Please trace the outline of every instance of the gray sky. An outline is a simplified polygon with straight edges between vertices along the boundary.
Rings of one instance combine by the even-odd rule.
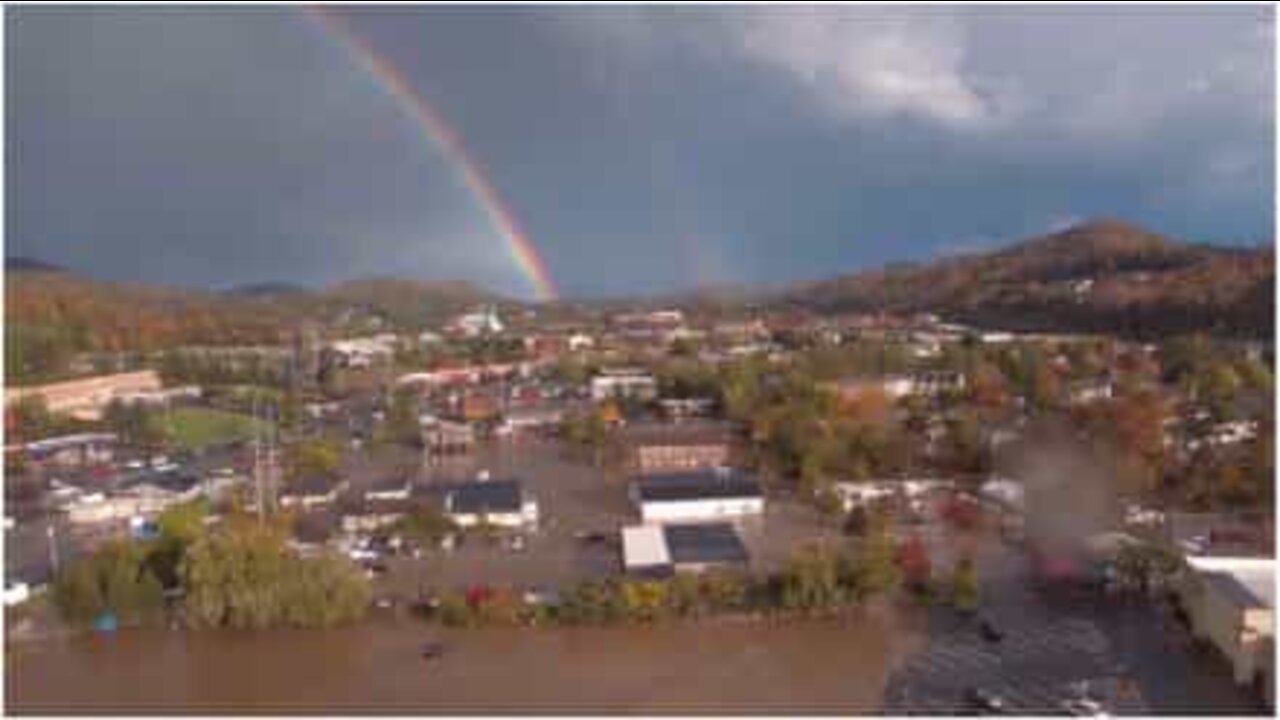
[[[539,249],[557,285],[570,295],[666,290],[708,283],[816,278],[879,263],[989,247],[1097,215],[1120,217],[1187,240],[1252,244],[1273,242],[1273,11],[1266,7],[1021,9],[1002,7],[634,8],[562,7],[360,8],[333,10],[450,123]],[[29,6],[6,9],[7,254],[33,256],[101,277],[216,286],[273,279],[314,284],[370,275],[472,280],[525,296],[530,286],[446,155],[336,37],[297,8],[228,7],[212,10]]]

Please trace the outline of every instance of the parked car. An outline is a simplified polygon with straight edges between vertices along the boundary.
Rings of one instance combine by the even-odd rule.
[[[1075,698],[1064,701],[1061,707],[1065,714],[1080,717],[1087,717],[1104,718],[1109,716],[1102,704],[1095,700],[1085,697]]]
[[[965,690],[964,697],[965,704],[970,708],[988,714],[1003,714],[1006,710],[1007,706],[1003,698],[989,691],[976,687],[970,687]]]
[[[979,627],[979,633],[982,639],[990,643],[998,643],[1002,641],[1004,637],[1004,632],[989,618],[980,618]]]

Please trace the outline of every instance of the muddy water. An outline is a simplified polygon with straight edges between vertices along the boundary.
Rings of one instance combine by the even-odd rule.
[[[263,633],[144,631],[53,640],[11,647],[6,663],[6,695],[8,712],[361,712],[704,712],[877,712],[890,666],[919,643],[918,624],[881,611],[852,620],[789,622],[785,624],[705,624],[662,627],[446,630],[411,622],[382,621],[334,631],[277,631]],[[439,661],[423,661],[418,654],[423,642],[440,639],[447,649]]]

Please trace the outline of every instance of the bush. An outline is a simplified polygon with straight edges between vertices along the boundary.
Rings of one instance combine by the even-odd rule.
[[[951,581],[951,593],[952,601],[956,609],[964,611],[975,611],[980,603],[980,590],[976,568],[971,558],[962,558],[955,566]]]
[[[457,627],[468,627],[474,625],[478,620],[477,614],[473,612],[472,608],[463,594],[454,592],[444,593],[440,598],[436,613],[442,623],[448,626]]]
[[[73,563],[56,579],[53,590],[54,601],[62,616],[69,622],[76,625],[87,625],[104,613],[113,613],[121,625],[141,624],[158,619],[163,608],[163,594],[160,582],[145,565],[144,556],[138,545],[124,541],[112,541],[102,545],[90,555]]]
[[[246,521],[227,524],[200,537],[188,550],[182,564],[181,572],[186,590],[184,606],[188,623],[195,627],[222,627],[255,629],[284,626],[307,627],[326,627],[359,619],[367,611],[371,591],[366,580],[352,564],[337,555],[326,554],[316,558],[302,558],[287,547],[284,533],[278,528],[257,526]]]

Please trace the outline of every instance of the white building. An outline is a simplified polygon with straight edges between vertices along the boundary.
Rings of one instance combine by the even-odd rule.
[[[352,338],[334,341],[328,345],[327,350],[347,367],[358,368],[368,367],[380,360],[388,360],[394,357],[397,343],[397,336],[391,333],[382,333],[374,336],[359,338]]]
[[[589,335],[582,333],[574,333],[567,338],[567,346],[570,351],[579,351],[591,349],[595,347],[595,340]]]
[[[759,483],[753,478],[738,471],[727,468],[716,468],[707,470],[651,475],[633,480],[630,490],[631,498],[636,505],[643,522],[665,522],[711,520],[761,515],[764,511],[764,498]]]
[[[1231,665],[1235,681],[1241,685],[1260,681],[1269,702],[1274,706],[1274,660],[1272,653],[1274,640],[1275,558],[1191,557],[1186,558],[1189,570],[1178,586],[1180,599],[1190,618],[1193,634],[1217,647]]]
[[[624,569],[628,574],[644,576],[668,576],[676,572],[699,573],[712,568],[735,565],[742,566],[748,562],[748,553],[734,526],[727,522],[700,523],[687,524],[644,525],[622,528],[622,550]]]
[[[454,331],[466,337],[477,337],[488,334],[499,334],[505,330],[505,325],[498,315],[495,307],[489,306],[484,308],[464,314],[455,318],[451,326]]]
[[[518,480],[508,479],[504,480],[482,480],[455,484],[445,487],[443,493],[443,510],[460,528],[472,527],[485,522],[491,525],[511,529],[515,529],[536,526],[539,518],[537,501],[523,491]]]
[[[657,395],[656,381],[651,374],[637,369],[615,369],[613,370],[602,370],[600,374],[591,379],[591,396],[594,401],[600,401],[613,397],[631,397],[643,399],[651,399]]]

